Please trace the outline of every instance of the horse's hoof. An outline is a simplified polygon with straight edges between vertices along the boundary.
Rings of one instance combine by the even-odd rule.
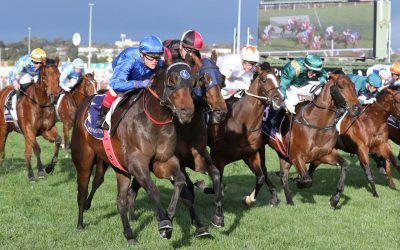
[[[134,239],[130,239],[128,240],[127,240],[129,245],[134,245],[138,243],[138,241]]]
[[[383,167],[379,167],[378,169],[380,174],[385,175],[387,174],[385,169]]]
[[[303,180],[298,178],[294,180],[295,183],[299,189],[308,188],[310,188],[312,185],[312,179],[307,179]]]
[[[53,172],[54,170],[54,166],[52,165],[48,166],[45,168],[46,173],[49,174]]]
[[[199,180],[195,182],[194,185],[198,188],[202,190],[204,190],[206,187],[204,180]]]
[[[201,238],[200,237],[212,236],[211,235],[210,233],[209,233],[207,228],[205,227],[201,227],[197,229],[196,228],[195,237]]]
[[[35,183],[36,180],[34,176],[30,176],[29,178],[28,176],[28,181],[31,183]]]
[[[270,207],[278,207],[280,201],[278,200],[280,199],[273,198],[271,199],[270,199],[268,203]]]
[[[224,227],[224,217],[222,216],[214,215],[211,222],[213,226],[220,228]]]
[[[331,208],[335,210],[337,207],[337,205],[339,201],[340,200],[336,199],[334,196],[330,198],[330,204]]]
[[[45,178],[45,174],[44,171],[39,171],[38,174],[38,178],[40,179],[44,179]]]
[[[292,206],[294,206],[294,202],[292,200],[288,200],[290,201],[287,201],[287,205]]]
[[[245,195],[242,199],[242,203],[247,206],[248,206],[252,205],[255,201],[256,200],[252,199],[251,198],[248,194],[246,197]]]
[[[82,225],[77,225],[77,230],[83,230],[84,228],[84,226]]]
[[[166,239],[170,239],[172,235],[172,231],[173,229],[171,221],[167,220],[164,220],[159,223],[158,230],[161,237]]]
[[[379,198],[379,197],[378,193],[374,192],[376,193],[373,193],[373,197],[378,198]]]

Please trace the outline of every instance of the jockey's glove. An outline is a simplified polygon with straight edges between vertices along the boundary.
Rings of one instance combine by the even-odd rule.
[[[371,104],[375,102],[376,100],[376,98],[369,98],[371,99],[364,100],[364,104]]]

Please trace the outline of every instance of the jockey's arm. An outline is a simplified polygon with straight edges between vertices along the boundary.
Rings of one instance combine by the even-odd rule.
[[[64,89],[67,88],[67,82],[69,81],[68,76],[70,72],[69,70],[65,69],[61,74],[59,79],[59,83],[60,87]]]
[[[110,88],[117,92],[123,92],[134,89],[142,88],[146,87],[149,83],[149,79],[141,80],[127,80],[131,70],[134,64],[132,62],[126,61],[128,62],[122,62],[117,65],[114,69],[114,71],[113,75],[110,80]]]
[[[283,70],[280,83],[280,87],[279,88],[285,99],[287,97],[286,95],[286,91],[296,77],[296,73],[294,69],[290,65],[286,65]]]
[[[12,69],[9,73],[9,83],[13,84],[14,83],[18,83],[18,79],[20,78],[22,72],[23,73],[26,69],[26,63],[21,59],[18,60]]]

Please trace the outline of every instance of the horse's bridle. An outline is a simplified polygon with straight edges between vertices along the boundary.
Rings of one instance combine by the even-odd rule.
[[[275,82],[274,83],[275,87],[268,90],[262,85],[264,84],[259,84],[259,92],[263,94],[262,96],[251,93],[247,90],[245,90],[245,93],[250,96],[265,102],[265,104],[270,105],[282,106],[279,104],[275,103],[274,98],[274,96],[279,95],[283,96],[280,91],[279,88]],[[267,74],[267,79],[261,80],[259,81],[266,82],[268,78],[269,79],[272,81],[274,80],[270,77],[268,76],[271,74]]]
[[[400,117],[392,114],[391,115],[390,111],[386,110],[385,107],[384,107],[376,101],[376,102],[373,103],[376,104],[377,107],[389,115],[393,116],[394,117],[399,120],[400,120]],[[390,94],[393,98],[393,100],[391,101],[396,109],[397,109],[396,105],[400,105],[400,102],[396,100],[396,96],[400,94],[400,92],[398,92],[394,94],[386,93],[384,94]],[[369,104],[368,106],[370,106]]]

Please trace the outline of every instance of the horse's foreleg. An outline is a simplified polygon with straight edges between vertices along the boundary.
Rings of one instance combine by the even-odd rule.
[[[87,210],[91,207],[91,203],[94,195],[96,191],[101,185],[104,181],[105,170],[106,171],[108,166],[109,165],[99,158],[98,158],[96,162],[96,172],[92,182],[92,188],[90,193],[88,197],[85,202],[84,208]]]
[[[128,191],[128,199],[129,213],[129,217],[131,221],[132,221],[136,219],[135,212],[136,200],[137,194],[141,186],[140,185],[134,177],[131,184],[131,186]]]
[[[361,145],[359,145],[358,148],[358,156],[360,163],[361,167],[363,168],[367,178],[367,180],[369,183],[371,187],[371,191],[374,197],[379,197],[379,196],[376,190],[375,184],[371,171],[369,164],[369,154],[368,156],[369,150],[365,147],[364,147]]]
[[[70,149],[69,132],[70,127],[72,127],[70,123],[69,125],[69,122],[65,121],[63,123],[63,132],[64,142],[64,146],[65,150],[66,150]]]
[[[224,197],[223,190],[221,184],[221,177],[220,172],[217,167],[213,163],[211,157],[206,150],[200,153],[194,150],[192,153],[194,158],[195,166],[195,170],[199,172],[208,172],[211,178],[213,185],[214,198],[215,210],[214,214],[212,218],[212,224],[217,227],[224,227],[223,201]],[[194,200],[194,191],[192,193],[193,198]],[[188,177],[185,178],[188,180]]]
[[[381,156],[385,159],[385,166],[386,174],[388,182],[390,188],[396,189],[395,185],[392,178],[391,172],[391,168],[390,163],[400,172],[399,164],[396,158],[392,153],[390,145],[387,143],[383,143],[379,145],[380,146],[376,149],[376,153]]]
[[[172,222],[168,217],[166,212],[162,208],[160,202],[160,192],[151,179],[149,169],[149,159],[146,158],[139,153],[133,153],[128,156],[130,164],[127,168],[129,172],[135,179],[141,187],[145,189],[148,195],[151,202],[155,205],[156,211],[156,217],[159,222],[158,230],[161,237],[166,238],[171,236],[172,232]],[[163,169],[159,169],[159,171],[163,172]],[[156,177],[157,175],[155,171]]]
[[[311,162],[309,166],[308,173],[311,179],[313,179],[313,176],[316,169],[319,165],[319,162],[314,161],[316,162]]]
[[[280,173],[281,181],[283,186],[286,199],[288,205],[294,205],[291,193],[290,192],[289,186],[288,183],[288,173],[291,166],[291,164],[285,160],[281,158],[280,159]]]
[[[42,166],[41,167],[40,156],[40,148],[37,143],[36,138],[35,132],[31,131],[28,127],[25,132],[25,165],[27,169],[28,173],[28,178],[30,182],[34,182],[36,180],[35,179],[31,164],[32,151],[36,144],[36,149],[35,153],[38,160],[38,171]]]
[[[6,124],[1,124],[0,127],[0,167],[1,167],[4,161],[5,157],[5,146],[8,135],[7,126]]]
[[[58,161],[58,156],[59,150],[61,143],[62,139],[61,138],[58,134],[57,129],[54,125],[51,129],[42,133],[43,138],[53,143],[54,142],[55,144],[54,153],[50,164],[46,167],[46,171],[47,173],[51,173],[54,169],[54,168]]]
[[[265,162],[265,146],[262,146],[259,152],[260,156],[261,164],[261,168],[263,173],[265,177],[265,181],[271,194],[271,197],[269,201],[269,205],[272,206],[276,206],[279,204],[279,200],[277,196],[277,193],[275,185],[272,182],[268,175],[268,174]]]
[[[116,171],[118,192],[116,202],[117,202],[117,206],[120,216],[123,227],[123,233],[129,244],[134,244],[137,242],[135,239],[131,228],[129,222],[127,215],[128,202],[127,195],[130,184],[130,177],[127,176],[123,174],[117,172]]]

